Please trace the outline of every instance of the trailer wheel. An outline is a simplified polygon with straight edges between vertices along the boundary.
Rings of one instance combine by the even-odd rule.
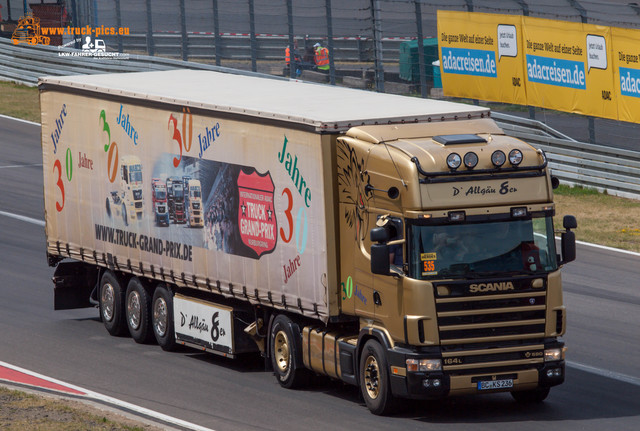
[[[125,335],[127,328],[127,324],[125,320],[124,305],[124,291],[115,275],[111,271],[106,271],[101,278],[100,287],[99,306],[101,318],[105,327],[109,333],[114,336]]]
[[[151,299],[148,293],[140,281],[136,276],[129,281],[126,293],[126,319],[129,331],[133,339],[138,343],[145,344],[150,342],[154,336],[150,325],[151,303]]]
[[[175,335],[173,317],[173,297],[169,290],[162,284],[156,286],[152,301],[152,310],[151,317],[153,332],[158,343],[164,351],[173,351],[177,349],[178,345],[175,339]]]
[[[383,348],[376,340],[370,340],[365,343],[360,359],[359,378],[361,390],[365,403],[371,412],[377,415],[387,415],[394,412],[398,408],[397,400],[391,392],[389,373],[389,369]]]
[[[535,389],[522,391],[517,391],[511,392],[512,397],[519,403],[527,403],[531,404],[534,403],[541,403],[546,399],[550,392],[550,388],[544,388],[540,387]]]
[[[301,345],[301,333],[298,325],[286,316],[281,314],[274,319],[271,329],[270,342],[270,350],[272,366],[277,379],[281,386],[291,389],[303,387],[308,383],[310,375],[309,370],[305,369],[303,365]]]
[[[123,202],[122,207],[122,211],[123,221],[125,226],[128,226],[128,219],[126,206]]]

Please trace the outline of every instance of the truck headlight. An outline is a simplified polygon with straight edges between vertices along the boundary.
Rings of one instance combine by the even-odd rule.
[[[545,362],[555,361],[559,361],[563,359],[564,359],[563,350],[562,348],[553,348],[551,349],[545,349],[544,354],[544,358]]]
[[[441,370],[441,359],[407,359],[406,362],[408,372],[417,372],[419,371],[424,372],[428,372],[437,371]]]

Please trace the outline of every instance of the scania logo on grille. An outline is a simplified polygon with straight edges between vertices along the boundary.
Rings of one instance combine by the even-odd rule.
[[[480,293],[487,292],[504,291],[515,290],[514,286],[512,282],[498,282],[494,283],[487,283],[469,284],[469,293]]]

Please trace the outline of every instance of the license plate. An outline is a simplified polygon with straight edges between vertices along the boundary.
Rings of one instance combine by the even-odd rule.
[[[504,379],[506,380],[501,380],[481,381],[477,383],[478,390],[489,390],[494,389],[513,388],[513,379]]]

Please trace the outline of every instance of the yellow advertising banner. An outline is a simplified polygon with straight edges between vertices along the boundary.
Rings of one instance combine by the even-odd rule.
[[[437,15],[441,73],[444,94],[448,96],[472,98],[518,104],[527,104],[527,100],[521,43],[522,35],[522,16],[448,11],[439,10]]]
[[[640,34],[638,30],[630,29],[612,28],[612,36],[613,42],[612,53],[612,61],[614,73],[615,85],[615,91],[614,96],[618,106],[618,120],[631,122],[640,123],[640,49],[638,45]]]
[[[523,48],[527,78],[526,84],[528,104],[535,106],[593,116],[617,119],[617,106],[613,98],[613,69],[610,57],[611,31],[609,27],[528,17],[523,17]]]

